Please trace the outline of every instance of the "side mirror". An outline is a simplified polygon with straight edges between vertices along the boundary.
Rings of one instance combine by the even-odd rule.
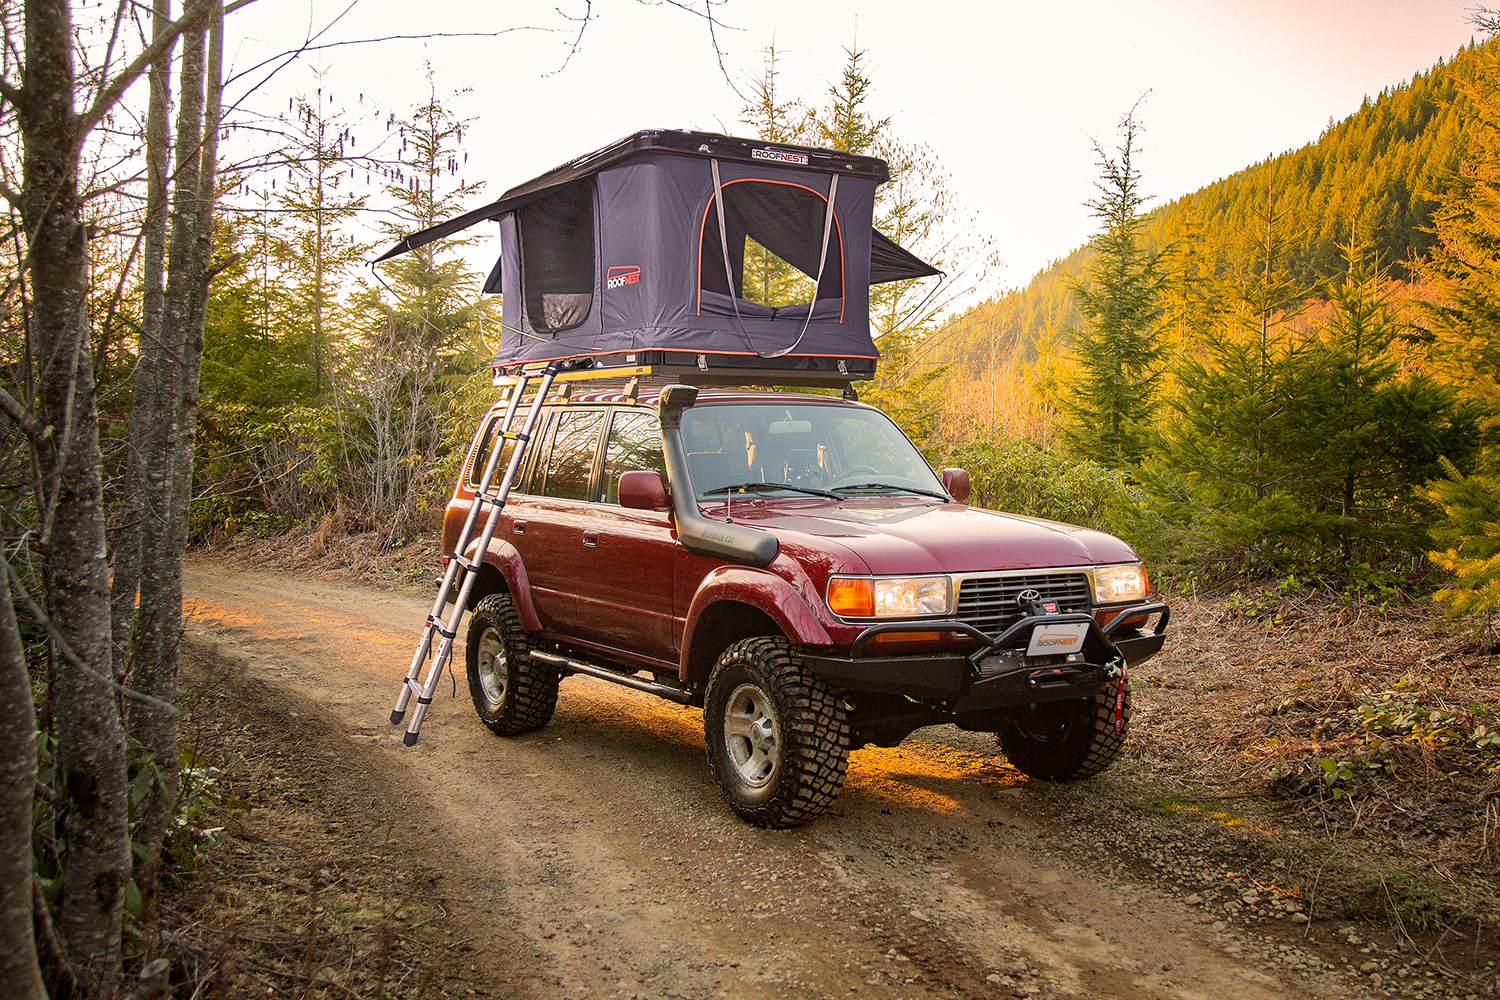
[[[970,480],[968,472],[961,468],[946,468],[941,471],[941,481],[946,491],[958,502],[966,502],[971,494]]]
[[[618,486],[618,498],[621,506],[632,509],[664,511],[670,507],[667,495],[660,476],[656,471],[637,471],[626,471],[620,475]]]

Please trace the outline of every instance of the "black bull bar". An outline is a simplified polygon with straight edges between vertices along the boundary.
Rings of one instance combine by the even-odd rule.
[[[1091,614],[1028,615],[998,635],[989,635],[968,623],[950,620],[893,622],[869,626],[853,641],[848,658],[803,653],[805,666],[836,688],[904,695],[921,700],[943,702],[949,711],[966,712],[1091,696],[1109,682],[1118,680],[1127,666],[1143,662],[1162,648],[1171,614],[1167,604],[1157,602],[1122,609],[1109,623],[1101,627]],[[877,635],[904,632],[947,632],[975,639],[979,647],[969,654],[937,653],[887,657],[862,656],[865,645]],[[1088,624],[1079,658],[1058,656],[1034,657],[1025,655],[1026,640],[1037,627]],[[1153,630],[1145,633],[1144,626],[1152,616],[1158,617]]]

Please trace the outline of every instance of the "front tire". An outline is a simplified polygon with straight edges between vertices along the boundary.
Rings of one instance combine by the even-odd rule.
[[[707,763],[731,808],[746,821],[761,827],[785,828],[803,824],[825,811],[838,796],[846,773],[851,732],[843,708],[825,683],[802,668],[786,639],[778,637],[755,637],[732,644],[719,658],[708,683],[704,711]]]
[[[466,638],[465,660],[470,691],[479,717],[489,729],[501,736],[519,735],[545,726],[554,713],[560,679],[557,668],[532,661],[530,635],[522,629],[511,598],[506,594],[495,594],[483,599],[471,613]]]
[[[1008,715],[996,736],[1011,765],[1031,777],[1044,780],[1071,781],[1094,776],[1108,769],[1122,753],[1129,728],[1131,701],[1129,681],[1109,684],[1092,698],[1044,703],[1016,710]]]

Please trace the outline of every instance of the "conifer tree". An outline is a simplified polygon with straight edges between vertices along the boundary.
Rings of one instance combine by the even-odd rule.
[[[889,133],[891,117],[875,118],[866,106],[873,86],[862,63],[866,54],[857,48],[845,49],[847,60],[838,81],[828,87],[828,104],[813,120],[822,145],[845,152],[884,157],[891,166],[891,180],[876,191],[875,227],[909,248],[922,253],[920,237],[928,234],[940,214],[941,200],[923,205],[911,186],[923,180],[912,175],[931,164],[920,164]],[[915,279],[870,287],[870,310],[875,341],[882,355],[878,375],[864,396],[891,415],[921,449],[932,450],[942,408],[941,380],[947,368],[930,357],[932,314],[912,315],[903,305],[917,283]],[[917,219],[925,207],[932,209],[926,219]],[[945,194],[939,184],[938,199]]]
[[[420,524],[420,517],[451,477],[437,462],[463,433],[444,423],[455,418],[466,422],[470,414],[455,414],[448,394],[479,366],[484,327],[493,322],[498,330],[497,299],[479,299],[479,279],[450,249],[458,240],[437,241],[382,264],[382,287],[366,287],[353,301],[357,330],[343,361],[348,380],[339,398],[346,450],[342,458],[345,476],[389,545]],[[468,121],[455,116],[438,98],[429,67],[429,99],[402,121],[392,117],[387,125],[399,143],[398,163],[387,189],[397,206],[386,228],[394,239],[453,215],[484,186],[464,179],[461,170],[467,157],[460,148]]]
[[[1081,456],[1115,468],[1137,463],[1144,452],[1144,423],[1153,411],[1161,348],[1158,337],[1163,311],[1158,298],[1162,282],[1158,252],[1147,249],[1142,234],[1140,175],[1132,160],[1141,128],[1132,111],[1121,118],[1122,143],[1112,157],[1095,143],[1102,175],[1097,185],[1100,195],[1087,203],[1104,225],[1089,244],[1095,255],[1086,279],[1075,284],[1074,293],[1086,325],[1074,333],[1073,352],[1080,376],[1062,403],[1071,421],[1065,433],[1071,449]]]
[[[1433,561],[1455,575],[1453,581],[1434,595],[1453,615],[1482,614],[1488,620],[1500,603],[1500,482],[1493,476],[1465,476],[1450,462],[1443,460],[1446,477],[1431,484],[1428,495],[1447,512],[1447,518],[1433,532],[1443,549],[1430,554]]]
[[[314,391],[320,395],[326,387],[337,331],[335,318],[340,289],[350,270],[363,260],[369,248],[348,235],[348,223],[366,206],[367,196],[350,192],[355,183],[355,135],[350,125],[320,84],[312,94],[293,99],[294,126],[288,132],[289,143],[282,154],[287,170],[286,182],[277,200],[282,223],[281,238],[275,246],[276,262],[282,273],[283,294],[276,297],[283,338],[299,333],[310,356]]]
[[[1308,431],[1309,411],[1318,389],[1303,341],[1291,332],[1288,322],[1299,313],[1308,290],[1288,273],[1288,259],[1294,240],[1268,180],[1256,228],[1245,235],[1231,275],[1213,292],[1225,305],[1176,370],[1177,395],[1168,402],[1173,413],[1163,436],[1163,456],[1142,472],[1162,520],[1181,532],[1173,546],[1188,562],[1228,561],[1234,567],[1277,568],[1289,547],[1309,538],[1306,485],[1315,463]]]
[[[1306,439],[1314,444],[1311,476],[1313,513],[1322,514],[1344,560],[1352,559],[1355,541],[1376,542],[1414,534],[1430,511],[1415,503],[1420,485],[1441,474],[1441,457],[1468,462],[1475,445],[1474,429],[1449,390],[1421,374],[1404,375],[1392,348],[1407,328],[1393,303],[1387,267],[1373,257],[1368,243],[1352,237],[1343,247],[1343,270],[1325,288],[1334,310],[1331,318],[1317,329],[1307,360],[1318,389],[1311,395]]]
[[[1474,80],[1463,83],[1466,104],[1466,126],[1472,143],[1461,172],[1454,176],[1433,217],[1433,231],[1440,241],[1422,271],[1441,294],[1430,310],[1436,339],[1432,356],[1466,392],[1485,406],[1490,427],[1500,426],[1500,52],[1488,46]]]
[[[809,143],[815,130],[814,113],[796,98],[784,100],[777,88],[777,53],[773,44],[765,50],[763,75],[752,87],[753,101],[741,109],[741,120],[755,129],[758,136],[770,142],[797,145]],[[809,302],[812,296],[813,282],[809,277],[752,239],[747,237],[744,252],[742,298],[773,307]]]
[[[1465,85],[1467,126],[1472,139],[1468,158],[1434,214],[1434,231],[1441,242],[1423,270],[1443,295],[1431,313],[1436,338],[1432,356],[1449,371],[1468,396],[1482,406],[1487,429],[1500,428],[1500,58],[1492,38],[1473,81]],[[1446,477],[1431,484],[1430,495],[1448,514],[1433,532],[1445,549],[1430,554],[1436,563],[1454,574],[1454,581],[1435,595],[1455,614],[1491,614],[1500,604],[1500,462],[1493,449],[1481,456],[1480,469],[1467,477],[1452,463],[1445,463]],[[1500,26],[1496,13],[1481,9],[1480,25],[1493,34]]]

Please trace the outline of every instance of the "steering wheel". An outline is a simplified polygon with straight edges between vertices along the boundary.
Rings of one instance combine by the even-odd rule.
[[[868,466],[861,465],[848,468],[842,473],[834,478],[829,484],[830,488],[860,473],[879,475],[879,470]]]

